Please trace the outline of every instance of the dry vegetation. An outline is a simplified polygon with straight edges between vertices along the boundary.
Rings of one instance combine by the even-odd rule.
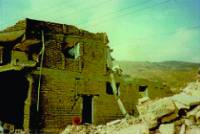
[[[189,81],[190,82],[195,81],[197,78],[197,74],[199,66],[200,68],[200,63],[176,62],[178,61],[157,62],[143,62],[115,61],[115,64],[118,64],[123,70],[123,74],[129,74],[125,76],[130,76],[132,77],[128,79],[134,83],[136,83],[139,81],[146,81],[151,84],[156,85],[154,88],[159,87],[159,85],[163,85],[163,88],[168,87],[168,89],[170,89],[175,92],[181,88],[185,87]]]

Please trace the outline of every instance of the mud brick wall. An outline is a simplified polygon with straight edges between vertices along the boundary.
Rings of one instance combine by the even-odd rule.
[[[65,59],[63,53],[57,50],[55,50],[47,48],[45,52],[44,65],[45,67],[52,68],[64,69],[65,67]]]
[[[120,118],[124,117],[123,116],[120,111],[117,103],[114,97],[114,95],[110,95],[106,93],[106,81],[102,81],[101,85],[105,85],[104,86],[103,90],[99,90],[99,96],[94,98],[94,124],[99,124],[106,123],[106,122]],[[120,97],[128,113],[133,115],[133,113],[136,109],[135,105],[137,104],[138,92],[131,86],[133,85],[124,84],[123,81],[118,81],[120,84]]]
[[[68,124],[72,124],[72,118],[75,116],[82,118],[83,102],[83,98],[78,95],[93,95],[92,115],[92,119],[94,124],[98,124],[105,123],[112,120],[123,117],[115,100],[114,95],[110,95],[106,93],[106,82],[109,81],[109,76],[107,76],[106,68],[107,60],[107,49],[109,49],[104,42],[98,41],[92,38],[84,38],[80,36],[66,36],[66,41],[70,47],[77,43],[77,41],[80,42],[80,56],[78,59],[74,59],[65,57],[65,59],[63,62],[63,58],[59,58],[62,53],[61,47],[56,47],[56,46],[52,49],[52,45],[60,45],[54,41],[49,41],[50,43],[46,45],[45,60],[44,65],[43,74],[44,78],[41,85],[42,85],[40,100],[40,127],[41,132],[47,132],[58,131],[63,128]],[[133,102],[135,99],[135,91],[131,89],[127,89],[126,85],[122,85],[121,89],[121,93],[122,101],[127,104],[125,106],[130,113],[132,112],[134,107]],[[130,94],[132,94],[130,99],[126,97]],[[65,64],[64,69],[60,66]]]
[[[75,74],[63,70],[49,69],[45,68],[47,69],[43,69],[43,74],[42,85],[40,93],[40,124],[41,132],[43,131],[45,132],[58,130],[60,128],[64,128],[67,124],[71,124],[71,120],[73,116],[80,116],[81,112],[81,108],[80,104],[82,103],[78,103],[72,108],[74,101],[76,92],[75,91]]]
[[[81,65],[82,63],[80,62],[83,62],[79,59],[69,59],[69,58],[65,60],[65,69],[75,72],[80,72],[82,67]]]
[[[107,70],[107,53],[110,49],[108,45],[108,39],[105,33],[92,33],[79,29],[73,26],[27,19],[18,23],[13,27],[6,29],[6,31],[21,30],[25,30],[25,36],[23,36],[23,40],[36,40],[40,42],[40,45],[37,44],[34,48],[41,49],[42,43],[42,32],[43,30],[45,48],[44,55],[43,68],[39,68],[40,64],[38,63],[36,68],[29,73],[32,77],[27,79],[30,83],[28,91],[28,96],[25,102],[24,115],[24,128],[36,129],[38,126],[41,133],[42,132],[46,133],[51,132],[56,133],[61,129],[65,128],[67,125],[72,123],[72,118],[75,116],[82,118],[83,108],[83,96],[93,96],[92,101],[92,123],[97,124],[101,124],[122,117],[122,115],[113,94],[112,96],[106,92],[106,83],[110,81],[110,79]],[[137,99],[136,90],[131,87],[133,85],[126,85],[119,75],[116,80],[120,85],[120,96],[125,106],[129,113],[132,113]],[[32,56],[33,52],[30,50],[20,52],[16,50],[12,57],[19,58],[19,61],[32,60],[28,58]],[[79,57],[75,58],[67,53],[69,49],[75,48],[78,43],[80,46]],[[38,87],[40,71],[39,69],[42,69],[41,89],[39,91]],[[39,93],[39,111],[36,110],[37,103],[38,91]],[[36,51],[36,57],[42,57]]]
[[[13,51],[12,54],[12,58],[13,56],[12,61],[14,64],[20,64],[27,63],[28,59],[28,57],[26,53],[24,52],[17,51]]]
[[[48,40],[46,41],[45,42],[45,46],[44,61],[44,67],[51,68],[64,69],[65,67],[65,59],[64,55],[61,51],[61,44],[55,40]]]
[[[77,102],[76,99],[78,94],[83,94],[94,95],[93,100],[93,124],[100,124],[105,123],[114,119],[123,117],[120,111],[117,103],[115,100],[113,95],[108,95],[106,92],[106,83],[105,78],[102,77],[98,79],[93,79],[85,75],[80,75],[81,78],[77,80],[78,74],[74,72],[51,69],[44,69],[43,72],[44,78],[42,82],[42,87],[40,99],[40,123],[41,131],[47,132],[50,131],[57,131],[62,128],[63,128],[68,124],[72,124],[72,117],[77,116],[82,118],[82,97],[79,98]],[[126,85],[121,85],[121,98],[130,114],[134,108],[134,100],[136,100],[136,95],[134,90],[128,90]],[[128,94],[130,97],[127,98]]]
[[[105,74],[106,64],[106,49],[107,49],[105,45],[101,42],[90,41],[85,43],[84,42],[83,55],[83,73],[89,75],[98,75],[98,77],[103,75]]]

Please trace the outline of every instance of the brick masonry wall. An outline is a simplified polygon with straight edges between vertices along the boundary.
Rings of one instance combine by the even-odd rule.
[[[79,97],[77,102],[76,100],[77,94],[100,95],[93,97],[93,124],[100,124],[105,123],[114,119],[121,118],[122,116],[117,104],[115,100],[113,95],[108,95],[106,92],[106,83],[105,78],[101,77],[102,78],[96,79],[91,77],[80,75],[81,79],[77,80],[76,79],[78,75],[77,73],[73,73],[69,71],[63,70],[47,69],[43,69],[43,73],[44,77],[42,81],[42,89],[40,93],[40,123],[41,131],[48,132],[52,131],[56,132],[63,128],[68,124],[72,124],[72,117],[77,116],[81,118],[82,114],[82,97]],[[122,84],[121,87],[121,98],[124,103],[127,110],[131,113],[134,109],[134,102],[136,105],[136,100],[137,94],[132,88],[128,90],[127,86]]]
[[[121,113],[115,100],[113,95],[106,94],[106,84],[109,80],[107,69],[107,52],[109,48],[107,44],[108,40],[105,33],[91,33],[77,28],[73,26],[26,19],[26,20],[16,24],[16,25],[5,30],[5,31],[22,30],[26,31],[24,38],[24,40],[28,39],[39,40],[41,44],[42,30],[44,33],[44,37],[45,51],[42,72],[41,87],[39,99],[40,100],[39,113],[37,113],[36,108],[38,94],[39,70],[35,69],[31,74],[32,78],[31,83],[32,83],[29,87],[28,97],[25,102],[24,115],[24,128],[36,129],[39,125],[40,132],[57,132],[67,126],[65,125],[71,124],[73,116],[78,116],[82,119],[83,101],[82,95],[93,95],[92,107],[93,115],[93,123],[96,124],[106,123],[108,121],[122,117]],[[121,83],[120,90],[120,95],[124,103],[126,108],[130,113],[133,111],[137,98],[137,92],[129,85],[124,84],[122,79],[120,77],[116,80]],[[79,43],[80,47],[80,56],[75,59],[67,55],[69,50]],[[19,61],[30,60],[24,52],[15,52],[14,58],[19,57]]]
[[[64,41],[65,42],[58,43],[58,40],[53,40],[49,39],[45,45],[45,52],[43,74],[42,84],[40,95],[40,132],[57,132],[68,124],[72,124],[72,118],[75,116],[82,118],[83,98],[77,95],[94,95],[93,100],[93,123],[96,124],[106,123],[107,122],[114,119],[121,118],[122,115],[116,102],[113,95],[108,95],[106,92],[106,83],[109,79],[106,70],[107,45],[103,42],[90,38],[84,38],[80,36],[74,36],[68,35]],[[121,84],[121,94],[122,100],[125,104],[130,113],[133,111],[134,106],[135,94],[136,92],[130,88],[128,90],[126,85]],[[80,43],[80,56],[78,59],[74,59],[66,57],[60,56],[63,55],[62,47],[71,47],[78,42]],[[65,44],[66,42],[66,46],[60,46]],[[130,99],[126,96],[130,95]],[[63,39],[59,39],[59,41]]]

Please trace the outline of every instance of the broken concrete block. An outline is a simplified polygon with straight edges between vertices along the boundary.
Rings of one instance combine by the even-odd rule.
[[[200,111],[198,111],[195,117],[197,118],[195,119],[199,121],[200,119]]]
[[[142,105],[138,105],[137,107],[139,114],[143,121],[145,121],[149,126],[149,128],[152,128],[157,126],[158,124],[157,125],[157,120],[164,116],[175,112],[176,108],[172,100],[168,98],[163,98],[165,99],[161,99],[147,104]]]
[[[140,98],[138,101],[139,106],[140,105],[148,101],[149,100],[151,99],[148,97],[142,97],[144,98]]]
[[[195,121],[191,119],[185,119],[185,121],[184,121],[186,126],[189,127],[195,124]]]
[[[190,128],[186,130],[186,134],[200,134],[200,127],[194,127]]]
[[[186,128],[185,129],[185,124],[182,124],[181,128],[180,129],[179,134],[185,134]]]
[[[193,116],[197,116],[196,115],[200,110],[200,105],[198,106],[191,110],[192,111],[187,112],[187,117]]]
[[[181,119],[174,121],[175,126],[180,126],[184,123],[184,119]]]
[[[187,87],[183,89],[183,93],[184,92],[189,95],[200,97],[200,83],[198,82],[193,82],[189,84],[188,85]]]
[[[175,111],[174,113],[167,115],[161,118],[161,122],[164,123],[169,122],[177,118],[178,116],[178,115]]]
[[[143,124],[138,124],[132,125],[128,127],[121,129],[118,131],[113,131],[112,134],[149,134],[149,131],[147,125],[146,126],[143,122]]]
[[[150,103],[146,105],[137,106],[139,114],[141,115],[150,114],[148,113],[155,114],[157,118],[159,118],[163,116],[174,112],[175,110],[175,106],[173,102],[173,101],[168,98],[163,98],[165,99],[161,99]]]
[[[147,115],[142,118],[142,119],[147,125],[149,129],[154,128],[157,126],[158,126],[158,122],[155,116],[151,115]]]
[[[187,106],[191,106],[200,104],[200,97],[198,96],[192,96],[185,93],[182,93],[175,95],[171,97],[170,97],[175,103],[178,102],[183,104]]]
[[[190,107],[186,105],[184,105],[184,104],[177,101],[174,101],[175,104],[178,110],[183,109],[189,109]]]
[[[161,124],[159,128],[160,133],[163,134],[175,134],[175,127],[174,123],[169,123],[171,124]]]
[[[121,122],[121,120],[113,120],[115,121],[108,122],[106,125],[108,126],[117,124]]]

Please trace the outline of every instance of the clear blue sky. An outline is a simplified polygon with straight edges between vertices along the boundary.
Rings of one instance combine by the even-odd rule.
[[[156,61],[177,60],[195,62],[200,62],[200,0],[0,0],[0,29],[4,29],[6,27],[15,23],[20,19],[29,18],[51,21],[69,24],[94,32],[107,32],[110,41],[109,45],[114,49],[113,57],[118,60],[141,61]]]

